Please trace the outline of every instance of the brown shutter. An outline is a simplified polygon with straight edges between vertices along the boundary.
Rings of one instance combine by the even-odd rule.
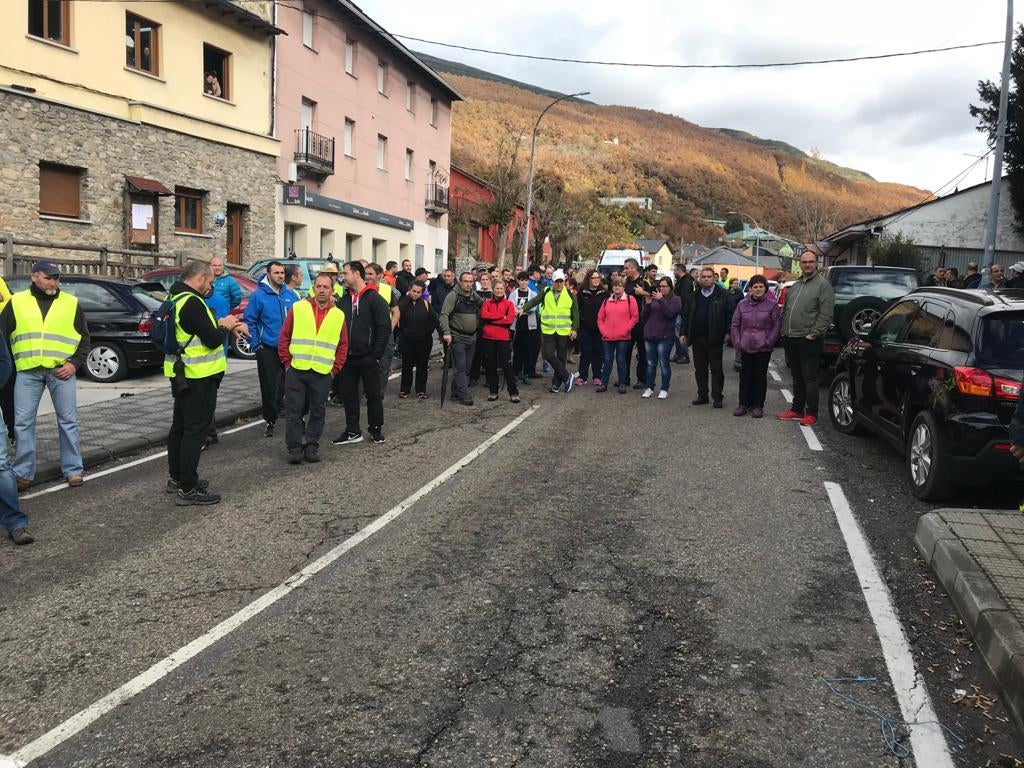
[[[43,214],[76,218],[80,217],[81,170],[71,167],[40,163],[39,170],[39,180],[40,198],[39,211]]]

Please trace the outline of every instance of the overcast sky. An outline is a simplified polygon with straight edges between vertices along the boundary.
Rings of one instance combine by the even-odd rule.
[[[763,70],[661,70],[528,61],[405,41],[409,47],[561,92],[591,91],[593,102],[650,108],[680,116],[704,126],[734,128],[790,143],[806,151],[817,146],[826,159],[865,171],[880,180],[906,183],[934,191],[965,169],[988,148],[968,112],[979,79],[999,80],[1002,46],[879,61]],[[1001,0],[860,0],[856,3],[802,2],[795,0],[722,0],[718,2],[655,0],[639,3],[604,0],[522,0],[504,4],[467,0],[440,0],[422,3],[362,0],[360,7],[391,32],[475,47],[572,58],[664,63],[745,63],[844,57],[913,50],[1003,39],[1007,4]],[[983,162],[959,186],[983,181]],[[1017,3],[1017,23],[1024,21],[1024,3]]]

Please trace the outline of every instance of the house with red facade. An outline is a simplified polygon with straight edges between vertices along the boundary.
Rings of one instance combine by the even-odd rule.
[[[452,164],[450,178],[450,206],[452,211],[467,211],[470,215],[468,223],[460,232],[449,231],[449,253],[452,258],[470,258],[479,263],[496,263],[498,250],[499,226],[495,225],[486,226],[474,218],[474,212],[494,201],[495,196],[486,180]],[[515,259],[510,259],[514,235],[522,228],[525,212],[522,206],[517,206],[513,225],[509,229],[506,247],[506,262],[509,266],[520,261],[520,254],[515,254]]]

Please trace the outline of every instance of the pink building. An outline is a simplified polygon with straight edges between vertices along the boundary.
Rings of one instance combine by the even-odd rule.
[[[406,259],[437,272],[447,263],[447,222],[452,102],[461,98],[457,91],[357,7],[346,0],[291,0],[276,3],[276,24],[288,33],[278,38],[275,55],[276,131],[283,147],[277,168],[280,184],[275,252],[280,256],[325,257],[331,254],[338,260],[365,259],[382,263]]]

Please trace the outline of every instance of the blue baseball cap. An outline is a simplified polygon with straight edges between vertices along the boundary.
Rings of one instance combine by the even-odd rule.
[[[37,260],[32,266],[32,273],[41,272],[45,275],[50,276],[60,276],[60,269],[58,265],[51,261],[47,260]]]

